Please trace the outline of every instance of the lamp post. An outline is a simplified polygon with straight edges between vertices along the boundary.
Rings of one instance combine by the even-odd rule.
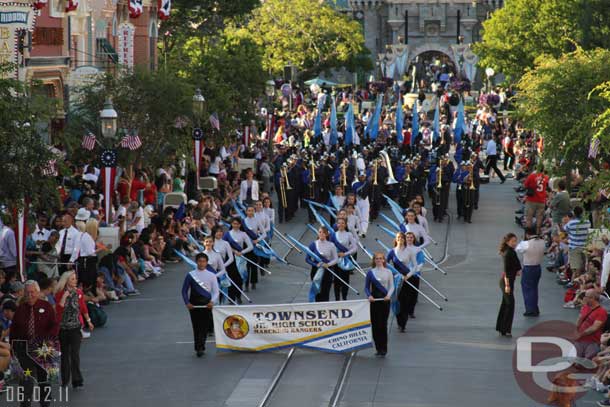
[[[104,195],[105,223],[109,226],[112,206],[112,197],[114,189],[114,183],[116,175],[117,157],[116,149],[111,148],[105,148],[101,151],[100,160],[103,167],[104,183],[103,187]],[[118,123],[118,115],[113,106],[111,99],[107,98],[104,104],[103,110],[100,111],[101,132],[104,140],[108,140],[107,144],[110,144],[116,138]]]
[[[204,135],[201,126],[201,120],[204,110],[205,99],[200,88],[196,89],[192,99],[192,110],[194,118],[194,123],[192,135],[193,141],[193,156],[196,169],[195,179],[197,190],[199,190],[200,182],[200,173],[202,153],[202,142]]]
[[[265,118],[265,126],[267,131],[268,145],[268,155],[270,160],[273,156],[273,100],[275,96],[275,81],[270,79],[265,82],[265,93],[268,98],[267,114]]]
[[[494,69],[490,67],[489,67],[485,69],[485,73],[487,77],[487,93],[490,93],[491,89],[491,77],[493,77],[495,73]]]

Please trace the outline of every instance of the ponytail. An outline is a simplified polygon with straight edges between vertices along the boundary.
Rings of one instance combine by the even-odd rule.
[[[499,246],[499,254],[503,256],[506,252],[509,247],[508,242],[512,239],[518,237],[513,233],[507,233],[503,238]]]

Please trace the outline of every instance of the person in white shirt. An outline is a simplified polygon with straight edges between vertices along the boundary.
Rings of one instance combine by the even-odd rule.
[[[541,264],[544,259],[545,245],[545,240],[536,234],[535,227],[526,228],[525,236],[526,240],[521,241],[516,248],[516,252],[523,255],[521,284],[525,308],[524,316],[531,317],[535,317],[539,316],[538,297],[538,286],[541,275]]]
[[[37,223],[31,235],[32,240],[36,243],[37,247],[40,247],[44,242],[48,241],[51,232],[48,228],[48,217],[43,214],[39,214],[37,218]]]
[[[387,267],[386,260],[382,252],[376,252],[373,257],[371,268],[367,273],[365,281],[365,292],[370,302],[370,307],[371,323],[373,338],[375,344],[377,356],[384,357],[387,353],[387,343],[388,339],[387,330],[388,319],[390,311],[390,301],[395,289],[392,272]]]
[[[342,186],[338,184],[335,188],[335,193],[330,199],[329,205],[332,205],[336,210],[340,210],[344,205],[345,204],[346,198],[344,195],[344,190]]]
[[[497,161],[498,159],[496,142],[493,137],[488,141],[486,148],[487,164],[484,173],[488,176],[492,168],[501,180],[501,183],[503,183],[507,180],[500,170],[497,165]]]
[[[246,256],[251,261],[256,261],[256,257],[252,251],[254,250],[253,242],[247,234],[241,230],[242,221],[238,218],[233,218],[231,221],[231,229],[223,235],[223,239],[231,244],[237,267],[239,271],[243,281],[246,286],[246,291],[248,291],[249,275],[252,272],[251,263],[247,263],[241,256]],[[258,267],[253,267],[255,273],[257,268]]]
[[[220,255],[223,261],[223,266],[229,278],[231,279],[232,283],[228,288],[228,297],[239,304],[242,304],[241,294],[237,288],[237,286],[240,290],[243,285],[243,281],[237,267],[231,244],[223,239],[224,231],[221,226],[215,226],[212,231],[212,236],[214,237],[213,246],[214,251]]]
[[[339,277],[349,284],[350,271],[354,270],[355,267],[350,257],[356,253],[358,248],[357,241],[352,234],[347,229],[347,223],[346,219],[337,219],[337,229],[332,238],[333,243],[335,244],[337,249],[339,259],[337,270]],[[334,281],[334,287],[335,301],[347,300],[348,286],[336,278]]]
[[[259,187],[258,183],[254,178],[254,174],[251,168],[247,168],[245,173],[246,179],[241,182],[240,187],[240,193],[239,198],[240,202],[246,205],[251,205],[255,201],[259,201]]]
[[[204,253],[199,253],[196,257],[197,268],[188,273],[185,277],[182,289],[182,294],[183,300],[189,312],[193,329],[194,343],[195,350],[197,357],[203,356],[205,349],[206,339],[212,323],[212,310],[214,305],[218,303],[220,292],[217,280],[216,275],[207,269],[208,263],[208,256]]]
[[[419,286],[419,278],[416,274],[420,269],[417,260],[417,253],[421,250],[414,245],[415,235],[409,231],[406,235],[400,232],[395,235],[394,246],[387,254],[386,259],[388,263],[392,264],[403,277],[403,282],[400,289],[398,299],[400,307],[398,314],[396,315],[397,323],[401,332],[405,332],[406,326],[410,315],[414,314],[414,309],[417,297],[417,291],[412,288],[408,283],[412,284],[417,287]]]
[[[80,233],[74,249],[70,258],[70,262],[75,263],[77,272],[78,282],[82,285],[85,290],[89,287],[93,287],[96,281],[97,275],[97,254],[96,241],[98,234],[98,224],[97,220],[93,218],[89,218],[86,222],[79,220],[75,223]]]
[[[74,219],[70,213],[65,213],[62,218],[64,228],[60,232],[59,240],[56,245],[56,249],[59,256],[59,262],[64,264],[59,265],[59,275],[63,274],[68,268],[66,263],[70,262],[77,243],[81,233],[73,225]]]
[[[306,255],[306,262],[311,265],[311,273],[312,285],[316,279],[319,283],[319,290],[315,297],[315,302],[325,302],[329,301],[330,290],[334,275],[326,269],[329,269],[336,274],[338,269],[335,266],[339,260],[336,246],[328,240],[330,233],[326,227],[322,227],[318,229],[318,239],[309,245],[309,249],[323,260],[321,262]]]

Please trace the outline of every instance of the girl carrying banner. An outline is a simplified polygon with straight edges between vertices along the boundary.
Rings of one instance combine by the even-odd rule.
[[[333,281],[333,275],[324,268],[332,269],[334,273],[338,272],[336,265],[339,259],[335,245],[329,241],[329,230],[325,227],[318,228],[318,239],[309,245],[309,250],[317,256],[319,260],[306,256],[306,262],[311,265],[311,270],[312,288],[310,291],[310,301],[315,299],[315,302],[324,302],[329,301],[330,288]]]
[[[417,293],[407,282],[408,281],[415,285],[415,279],[419,280],[416,274],[419,270],[419,266],[417,262],[417,253],[421,250],[414,245],[415,235],[409,231],[406,235],[400,232],[395,235],[394,246],[388,253],[386,258],[387,262],[393,265],[402,276],[403,280],[398,293],[399,311],[396,313],[397,323],[401,332],[405,332],[406,325],[409,317],[409,311],[415,307],[413,300]]]
[[[231,220],[231,230],[224,233],[223,240],[229,243],[235,257],[235,261],[236,267],[240,275],[242,282],[248,282],[248,273],[247,264],[243,257],[253,251],[253,245],[251,240],[246,233],[241,230],[241,220],[236,217]],[[237,283],[235,279],[233,281]],[[238,294],[233,293],[237,296]]]
[[[332,234],[331,241],[334,243],[340,259],[338,262],[337,273],[339,277],[349,284],[350,271],[354,270],[355,266],[350,257],[357,252],[358,247],[357,242],[353,235],[347,229],[347,223],[345,219],[337,219],[337,231]],[[334,287],[335,301],[346,300],[348,292],[348,286],[337,279],[334,279]]]
[[[394,289],[394,285],[392,272],[386,266],[386,260],[382,252],[376,252],[373,257],[372,268],[367,272],[364,289],[370,303],[370,307],[372,334],[376,349],[376,356],[384,357],[387,353],[387,327],[390,310],[390,302]]]
[[[214,238],[213,248],[222,258],[224,263],[224,267],[229,277],[238,288],[241,289],[243,285],[243,281],[236,264],[231,245],[228,241],[223,240],[223,236],[224,232],[222,226],[215,226],[212,231],[212,235]],[[235,286],[231,285],[228,289],[228,297],[239,304],[242,303],[240,291]]]

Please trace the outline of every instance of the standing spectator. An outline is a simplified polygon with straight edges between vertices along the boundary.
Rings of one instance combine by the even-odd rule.
[[[37,218],[37,223],[31,235],[32,240],[36,243],[37,248],[40,248],[44,242],[48,241],[50,236],[51,232],[48,228],[48,217],[44,214],[39,214]]]
[[[577,276],[584,272],[585,261],[584,248],[588,239],[589,229],[591,226],[589,221],[582,218],[583,212],[583,208],[579,206],[574,208],[574,218],[567,223],[564,228],[568,235],[568,245],[569,243],[568,260],[573,276]]]
[[[576,323],[577,329],[573,339],[577,352],[577,356],[589,359],[593,359],[600,350],[600,341],[602,332],[607,319],[607,313],[605,309],[599,305],[599,293],[594,289],[590,289],[586,291],[583,301],[584,305],[581,309],[579,317]]]
[[[487,164],[484,172],[488,176],[492,168],[500,178],[502,184],[506,181],[505,177],[498,167],[497,164],[498,157],[497,152],[497,147],[496,142],[493,137],[488,141],[486,149],[487,159]]]
[[[68,213],[63,215],[62,221],[64,229],[60,231],[59,239],[56,245],[56,249],[59,256],[60,265],[59,266],[59,274],[61,274],[68,270],[67,263],[69,263],[74,252],[77,243],[79,239],[80,232],[73,226],[74,218],[72,214]]]
[[[268,194],[272,193],[271,192],[271,180],[273,176],[273,173],[266,157],[264,155],[262,162],[260,166],[260,170],[262,181],[262,191]]]
[[[503,336],[511,337],[512,326],[514,314],[515,301],[514,298],[514,283],[517,276],[521,269],[521,265],[515,250],[517,243],[517,238],[515,234],[510,233],[505,235],[500,246],[499,252],[504,261],[504,270],[501,275],[500,286],[503,295],[501,305],[497,319],[496,330]]]
[[[35,381],[40,388],[39,400],[41,406],[50,406],[51,394],[51,387],[46,370],[36,363],[27,353],[28,345],[42,339],[48,340],[56,337],[57,327],[54,309],[50,303],[40,298],[40,290],[37,282],[29,279],[25,284],[25,300],[17,307],[9,333],[13,350],[24,370],[28,370],[33,373],[29,376],[24,376],[20,381],[23,391],[24,400],[22,406],[27,407],[31,405]]]
[[[536,218],[536,233],[540,235],[544,215],[545,205],[547,197],[548,176],[545,173],[544,167],[541,165],[527,177],[524,183],[526,190],[525,205],[526,227],[531,227],[534,214]]]
[[[571,206],[569,193],[566,190],[566,184],[565,180],[561,179],[557,181],[557,191],[550,200],[551,217],[554,226],[560,224],[563,217],[570,212]]]
[[[77,222],[77,226],[80,232],[80,237],[75,250],[70,261],[77,263],[78,279],[85,289],[94,285],[97,273],[97,252],[96,243],[98,222],[93,218],[89,218],[86,223],[81,221]]]
[[[534,228],[531,227],[526,230],[525,234],[526,240],[520,242],[516,248],[517,252],[523,254],[523,269],[521,281],[522,293],[524,298],[525,310],[524,316],[530,316],[535,317],[539,316],[538,297],[538,286],[541,275],[541,264],[544,258],[545,246],[545,240],[538,236]]]
[[[254,178],[254,174],[252,168],[246,168],[245,173],[246,179],[241,182],[240,187],[240,192],[239,199],[241,203],[247,206],[252,205],[254,201],[259,201],[259,189],[258,183]]]
[[[76,389],[83,386],[83,378],[80,369],[80,348],[82,336],[81,331],[82,320],[86,321],[87,326],[91,332],[94,328],[89,316],[87,307],[84,300],[84,295],[82,291],[77,288],[77,278],[75,273],[71,271],[63,274],[58,282],[55,295],[57,319],[59,322],[59,336],[61,351],[61,383],[62,387],[67,387],[71,379],[72,386]]]
[[[16,260],[17,260],[16,241],[14,231],[9,227],[3,224],[1,217],[0,220],[0,269],[4,270],[6,281],[10,281],[17,273]]]
[[[513,170],[515,156],[514,151],[514,140],[507,131],[507,133],[503,140],[503,152],[504,156],[503,165],[503,170],[505,171],[509,170]]]

